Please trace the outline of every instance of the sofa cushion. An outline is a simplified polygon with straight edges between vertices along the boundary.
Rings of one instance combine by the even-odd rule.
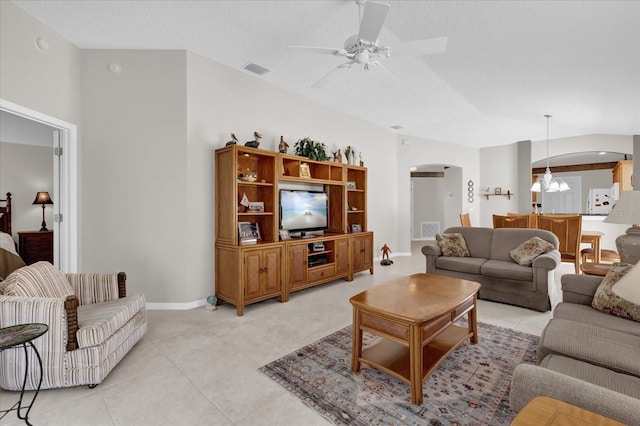
[[[58,270],[49,262],[42,261],[18,269],[11,273],[2,284],[1,293],[10,296],[32,297],[65,298],[70,295],[75,294],[64,273]]]
[[[481,266],[481,274],[490,277],[515,280],[533,282],[533,268],[519,265],[515,263],[496,260],[489,260]]]
[[[552,244],[555,248],[559,247],[558,239],[554,234],[549,231],[537,229],[511,228],[499,228],[494,230],[491,246],[491,253],[488,257],[494,260],[500,260],[513,262],[510,252],[520,244],[536,236]]]
[[[464,237],[459,233],[445,233],[443,234],[437,234],[436,239],[442,251],[443,256],[464,257],[469,257],[470,253],[467,247]]]
[[[553,318],[569,320],[585,324],[589,324],[630,334],[640,336],[640,324],[629,320],[618,317],[593,309],[590,305],[586,305],[573,303],[559,303],[553,311]]]
[[[640,399],[640,377],[615,372],[609,369],[566,357],[559,355],[549,355],[543,359],[540,365],[545,368],[565,374],[570,376],[608,389]]]
[[[491,251],[491,243],[494,230],[493,228],[474,227],[452,227],[446,229],[443,233],[460,233],[463,237],[470,253],[471,257],[484,258],[489,258]]]
[[[613,285],[612,291],[618,296],[636,305],[640,305],[640,262],[635,265]]]
[[[488,259],[469,257],[448,257],[442,256],[437,258],[435,264],[436,268],[453,271],[474,274],[480,274],[481,267]]]
[[[510,255],[512,259],[522,266],[530,266],[535,258],[542,254],[549,252],[555,248],[553,245],[537,236],[535,236],[522,243],[512,250],[511,249]]]
[[[78,306],[78,318],[79,328],[76,334],[78,344],[80,348],[84,348],[101,344],[123,326],[141,310],[145,305],[144,294],[136,294],[119,299],[107,302]]]
[[[537,358],[542,361],[547,355],[554,354],[562,355],[597,365],[620,372],[640,376],[640,357],[631,355],[640,352],[640,336],[620,332],[602,327],[560,319],[551,319],[542,334],[537,350]]]
[[[611,267],[601,282],[597,289],[592,302],[592,306],[594,309],[624,318],[640,322],[640,306],[630,301],[617,296],[612,289],[619,280],[632,269],[632,265],[616,262]]]

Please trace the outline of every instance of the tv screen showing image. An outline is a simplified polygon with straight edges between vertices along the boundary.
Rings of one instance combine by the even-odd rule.
[[[328,226],[328,198],[326,192],[320,192],[297,190],[280,190],[280,228],[286,230],[294,231],[307,230],[315,230],[326,229]]]

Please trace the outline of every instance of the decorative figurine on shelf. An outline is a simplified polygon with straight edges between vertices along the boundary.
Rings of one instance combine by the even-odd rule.
[[[260,138],[261,140],[262,136],[259,132],[255,131],[254,134],[255,140],[246,142],[245,145],[245,146],[254,148],[258,148],[260,143]]]
[[[389,259],[389,253],[391,253],[391,249],[388,247],[386,243],[385,243],[381,249],[382,253],[382,259],[380,264],[383,266],[388,266],[394,263],[393,262],[393,261]]]
[[[279,146],[279,152],[282,153],[287,153],[287,150],[289,146],[287,142],[285,140],[284,142],[283,136],[281,136]]]
[[[337,154],[337,161],[338,163],[342,163],[343,162],[343,158],[342,153],[340,149],[338,149]]]
[[[355,154],[355,152],[351,146],[347,146],[345,150],[345,155],[347,160],[347,164],[352,164],[353,158]]]
[[[232,139],[231,140],[227,142],[225,146],[233,145],[238,143],[238,140],[234,133],[232,133],[230,134]]]
[[[362,167],[364,167],[364,163],[362,159],[362,154],[360,151],[359,156],[359,165]]]

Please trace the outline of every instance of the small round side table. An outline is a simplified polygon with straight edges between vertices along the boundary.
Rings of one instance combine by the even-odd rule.
[[[31,324],[24,324],[16,325],[0,329],[0,352],[10,349],[16,349],[20,346],[23,347],[25,355],[25,373],[19,400],[10,408],[6,410],[0,410],[0,419],[4,418],[10,411],[16,411],[18,418],[25,421],[27,425],[31,426],[28,420],[29,413],[38,395],[42,383],[43,373],[42,360],[37,350],[32,341],[46,333],[48,330],[48,325],[39,323],[33,323]],[[40,371],[40,377],[36,391],[30,403],[23,406],[23,399],[29,371],[29,355],[27,349],[27,344],[32,348],[37,357]],[[27,409],[23,416],[21,410]]]

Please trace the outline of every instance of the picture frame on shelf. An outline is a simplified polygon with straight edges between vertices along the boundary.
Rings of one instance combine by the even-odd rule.
[[[348,181],[346,187],[347,185],[347,189],[357,189],[355,181]]]
[[[502,193],[502,191],[501,187],[496,187],[494,192],[496,196],[497,195],[501,195]]]
[[[264,202],[261,202],[257,201],[255,202],[249,202],[248,210],[251,212],[264,212]]]
[[[238,222],[238,227],[240,242],[242,244],[255,244],[262,239],[261,237],[258,223],[246,222]]]
[[[300,177],[303,178],[312,178],[309,166],[307,163],[301,163],[300,166]]]
[[[358,233],[362,232],[362,228],[361,224],[352,224],[351,227],[351,232],[354,233]]]
[[[287,240],[291,239],[291,237],[289,231],[284,229],[279,231],[280,239],[281,240]]]

